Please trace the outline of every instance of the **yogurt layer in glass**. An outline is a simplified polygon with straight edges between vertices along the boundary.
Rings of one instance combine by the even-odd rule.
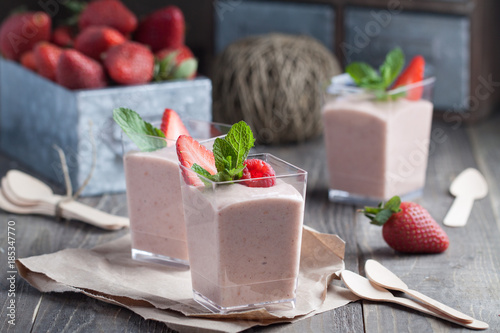
[[[424,187],[428,157],[433,105],[430,101],[433,78],[390,91],[383,101],[368,91],[347,85],[338,84],[329,87],[323,108],[324,137],[329,178],[329,197],[331,201],[359,204],[375,204],[389,199],[397,194],[404,200],[410,200],[421,195]],[[405,97],[407,92],[412,89],[419,89],[423,91],[421,100],[410,100]]]
[[[126,135],[122,135],[127,198],[132,246],[132,258],[138,260],[176,266],[189,266],[184,215],[179,177],[178,159],[175,146],[175,140],[166,139],[139,134],[132,134],[135,140],[148,140],[160,149],[148,152],[139,151],[136,145]],[[211,146],[215,137],[223,136],[229,130],[230,126],[201,121],[191,120],[184,123],[192,136],[197,138],[206,145]]]
[[[184,212],[187,230],[188,247],[194,299],[213,312],[221,313],[277,304],[288,306],[295,306],[297,282],[299,267],[307,172],[269,154],[258,154],[247,157],[262,159],[272,166],[276,174],[276,185],[269,187],[249,187],[244,185],[242,180],[227,182],[214,182],[200,176],[206,185],[202,186],[186,185],[183,174],[195,173],[181,165],[181,183]]]

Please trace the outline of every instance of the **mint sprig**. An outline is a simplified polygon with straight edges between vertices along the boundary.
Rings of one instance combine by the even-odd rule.
[[[384,63],[380,66],[378,71],[368,64],[363,62],[354,62],[346,67],[346,71],[358,86],[373,91],[378,100],[386,100],[390,98],[386,91],[398,76],[403,68],[405,58],[402,50],[398,47],[389,52],[386,57]],[[400,94],[393,97],[402,97]]]
[[[215,182],[220,182],[237,180],[241,178],[245,167],[244,163],[250,150],[254,145],[255,140],[251,129],[244,121],[240,121],[232,126],[225,138],[216,138],[213,147],[213,152],[215,161],[215,165],[217,169],[217,174],[213,175],[196,163],[190,168],[195,172],[205,178]],[[200,177],[203,181],[204,179]]]
[[[164,132],[142,119],[138,113],[128,108],[117,108],[113,110],[113,118],[117,124],[121,127],[124,132],[137,146],[141,151],[150,152],[167,146],[166,140],[159,140],[155,138],[165,138]]]

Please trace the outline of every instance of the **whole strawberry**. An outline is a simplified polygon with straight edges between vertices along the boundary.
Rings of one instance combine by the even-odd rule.
[[[76,50],[70,49],[63,51],[60,57],[56,72],[56,82],[69,89],[83,89],[100,88],[106,86],[106,79],[104,71],[100,63]]]
[[[40,75],[50,80],[55,81],[56,77],[56,70],[60,57],[62,53],[62,49],[57,46],[52,44],[48,42],[40,42],[35,46],[34,51],[34,57],[36,65],[37,71]]]
[[[89,3],[81,13],[79,18],[78,25],[81,31],[90,26],[108,26],[117,30],[126,36],[132,32],[137,28],[138,21],[134,13],[129,10],[120,0],[97,0]]]
[[[192,52],[187,46],[184,45],[177,49],[171,48],[164,49],[156,53],[156,61],[155,74],[154,76],[156,81],[160,81],[176,79],[191,79],[196,76],[197,66],[198,64]]]
[[[74,35],[72,27],[65,25],[57,27],[53,30],[51,39],[52,43],[60,47],[73,47],[74,43]]]
[[[172,48],[176,49],[180,47],[184,44],[185,36],[185,23],[182,11],[177,6],[169,6],[153,12],[142,20],[135,34],[135,40],[139,42],[150,46],[153,52],[156,52],[165,48]]]
[[[22,66],[35,72],[37,71],[37,68],[33,51],[24,52],[20,59],[20,62]]]
[[[120,32],[112,28],[104,26],[90,26],[81,32],[77,37],[75,41],[75,48],[84,54],[96,60],[101,60],[101,55],[114,46],[124,43],[126,39]]]
[[[0,27],[0,52],[5,58],[18,61],[22,54],[33,49],[34,45],[40,41],[49,41],[51,34],[51,19],[45,12],[25,12],[12,15],[5,20]]]
[[[446,250],[449,245],[449,241],[448,236],[424,208],[416,203],[408,202],[401,203],[400,197],[395,196],[388,201],[383,207],[381,203],[378,208],[372,207],[366,207],[362,212],[370,219],[372,224],[383,225],[383,237],[387,244],[396,251],[410,253],[440,253]]]
[[[148,48],[141,44],[129,41],[116,46],[115,46],[108,50],[105,56],[104,63],[106,69],[109,75],[115,82],[126,85],[144,84],[152,80],[154,68],[154,55]]]

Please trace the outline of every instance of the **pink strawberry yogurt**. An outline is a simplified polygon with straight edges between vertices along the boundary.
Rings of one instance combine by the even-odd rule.
[[[182,184],[192,282],[196,300],[214,311],[223,312],[235,309],[243,309],[251,305],[271,303],[294,302],[298,275],[304,206],[305,174],[301,182],[291,183],[278,178],[275,186],[263,188],[252,188],[237,183],[228,185],[218,185],[214,188],[196,187]]]
[[[178,161],[175,147],[168,147],[152,152],[130,152],[125,155],[124,162],[132,243],[132,254],[134,258],[139,259],[139,257],[150,256],[187,265],[188,261],[188,256],[184,218],[180,185]]]
[[[325,142],[329,177],[330,195],[333,191],[343,191],[351,195],[367,198],[386,200],[395,195],[403,195],[417,192],[423,188],[425,181],[433,106],[431,102],[425,100],[411,101],[404,98],[389,102],[378,102],[370,100],[362,100],[351,97],[340,97],[329,101],[324,105],[323,112]]]

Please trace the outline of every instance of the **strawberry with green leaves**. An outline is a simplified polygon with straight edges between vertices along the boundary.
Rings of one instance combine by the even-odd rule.
[[[155,54],[156,59],[155,64],[155,72],[154,77],[156,81],[162,81],[176,79],[193,79],[196,75],[197,68],[198,64],[191,50],[186,46],[184,45],[176,49],[172,48],[163,49]]]
[[[378,71],[368,64],[363,62],[353,62],[346,67],[346,71],[351,77],[358,87],[364,88],[372,92],[378,100],[394,100],[401,97],[405,97],[410,100],[419,100],[422,96],[423,89],[422,86],[397,93],[388,93],[389,87],[396,88],[423,81],[425,62],[422,56],[416,56],[403,73],[401,73],[405,60],[404,54],[400,48],[395,48],[387,54],[386,58],[383,64],[379,67]]]
[[[379,207],[366,207],[361,212],[370,219],[372,224],[383,226],[382,232],[384,239],[388,245],[396,251],[408,253],[440,253],[446,250],[449,245],[449,238],[443,230],[423,207],[415,203],[409,202],[401,202],[400,198],[396,196],[388,201],[385,205],[379,204]]]
[[[242,179],[241,184],[251,187],[270,187],[276,185],[276,178],[275,173],[271,165],[264,161],[256,159],[247,159],[248,154],[255,141],[251,129],[243,120],[232,126],[225,138],[215,138],[212,152],[188,135],[180,135],[177,140],[176,147],[178,158],[181,165],[194,172],[183,172],[184,178],[187,184],[201,186],[209,180],[216,182],[229,182]],[[166,140],[159,140],[155,138],[166,138],[166,133],[145,121],[134,111],[126,108],[118,108],[113,111],[113,118],[126,134],[137,146],[141,151],[150,152],[167,146]],[[162,121],[162,128],[168,128],[172,120],[174,125],[179,125],[172,110],[167,109],[164,114],[164,118],[170,118]],[[173,132],[178,132],[179,128],[175,128]]]
[[[213,155],[214,165],[211,159],[195,158],[190,158],[188,163],[184,163],[186,156],[193,156],[192,143],[186,146],[186,142],[190,143],[192,139],[187,139],[188,137],[180,136],[177,142],[177,151],[180,163],[187,168],[202,176],[201,180],[207,183],[206,179],[216,182],[230,182],[236,180],[244,179],[241,184],[251,187],[270,187],[276,184],[275,173],[271,166],[267,162],[255,159],[247,159],[248,153],[253,146],[255,141],[251,129],[244,121],[240,121],[232,126],[225,138],[216,138],[213,145]],[[193,184],[192,175],[184,175],[189,184]],[[194,156],[205,156],[202,154],[196,154]],[[197,180],[194,185],[199,185]]]

